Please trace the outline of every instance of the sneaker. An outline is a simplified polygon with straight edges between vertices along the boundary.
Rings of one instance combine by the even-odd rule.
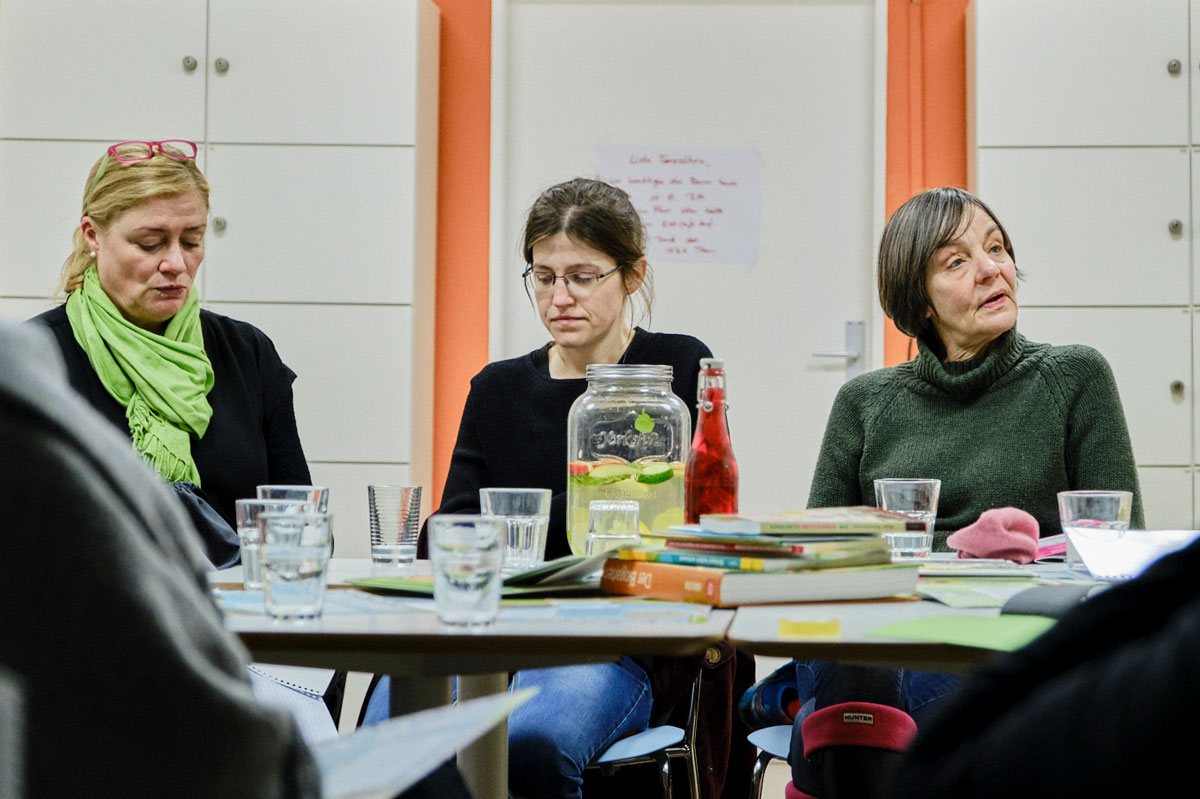
[[[780,667],[747,690],[739,702],[738,708],[739,714],[745,724],[752,730],[783,724],[790,725],[799,711],[801,704],[796,683],[794,663],[790,662]]]

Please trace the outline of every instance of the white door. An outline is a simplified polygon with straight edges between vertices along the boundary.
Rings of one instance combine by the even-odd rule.
[[[812,350],[842,350],[847,320],[865,320],[869,351],[879,336],[873,278],[874,253],[882,223],[885,4],[872,2],[637,3],[512,0],[498,16],[495,119],[499,120],[493,170],[492,358],[513,357],[535,348],[549,339],[522,289],[519,237],[527,206],[543,188],[571,177],[596,175],[596,146],[607,144],[757,150],[761,165],[761,228],[756,262],[732,264],[659,263],[654,269],[655,299],[651,330],[695,334],[728,364],[730,423],[741,474],[740,505],[745,511],[804,506],[829,409],[846,373],[842,361],[811,358]],[[867,368],[879,366],[868,351]]]

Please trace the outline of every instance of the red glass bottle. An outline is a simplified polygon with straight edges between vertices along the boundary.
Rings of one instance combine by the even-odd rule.
[[[725,373],[722,359],[707,358],[700,361],[698,393],[698,420],[685,472],[685,522],[697,523],[701,514],[714,513],[736,513],[738,509],[738,470],[731,443],[726,415]]]

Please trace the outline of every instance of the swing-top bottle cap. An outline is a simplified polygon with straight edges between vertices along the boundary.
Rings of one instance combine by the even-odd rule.
[[[715,358],[701,358],[699,364],[701,369],[709,369],[711,368],[724,369],[724,363],[723,359]]]

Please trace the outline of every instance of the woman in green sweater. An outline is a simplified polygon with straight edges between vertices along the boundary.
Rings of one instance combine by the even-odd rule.
[[[917,338],[918,356],[908,363],[863,375],[847,383],[837,395],[827,426],[809,496],[809,507],[874,504],[873,480],[888,477],[941,478],[935,548],[945,549],[945,535],[973,523],[986,510],[1013,505],[1035,516],[1044,535],[1059,533],[1056,496],[1060,490],[1117,489],[1133,491],[1132,526],[1143,525],[1142,506],[1128,432],[1113,375],[1103,356],[1086,346],[1055,346],[1030,342],[1017,332],[1017,270],[1011,241],[1001,223],[981,200],[957,188],[939,188],[919,194],[900,207],[885,226],[879,250],[878,281],[882,308],[902,332]],[[888,671],[820,662],[794,663],[802,710],[793,727],[791,762],[795,789],[821,798],[882,795],[887,791],[890,773],[921,718],[957,685],[957,677],[908,671]]]

